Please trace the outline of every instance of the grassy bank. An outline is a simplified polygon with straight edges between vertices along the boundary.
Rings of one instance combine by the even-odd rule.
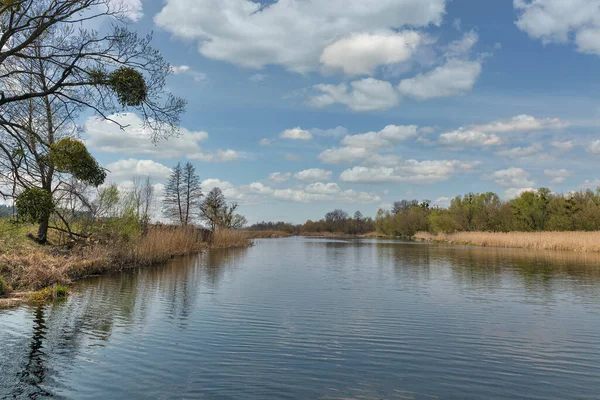
[[[600,252],[600,231],[592,232],[510,232],[506,233],[482,232],[460,232],[449,234],[442,233],[435,235],[425,232],[420,232],[415,235],[416,240],[462,245],[469,245],[487,247],[512,248],[520,248],[542,250],[551,250],[585,252]]]
[[[66,249],[54,246],[40,246],[29,240],[16,240],[7,247],[6,241],[0,243],[0,281],[3,285],[0,289],[0,307],[14,304],[28,299],[32,293],[57,285],[67,285],[73,281],[89,276],[159,264],[175,257],[198,253],[213,248],[234,248],[249,247],[251,243],[247,234],[241,231],[220,230],[214,233],[208,242],[194,228],[150,227],[147,234],[128,241],[123,240],[85,245],[81,244],[71,249]]]

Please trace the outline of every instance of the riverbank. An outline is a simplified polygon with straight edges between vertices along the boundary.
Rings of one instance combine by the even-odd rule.
[[[247,234],[241,231],[220,230],[214,233],[207,242],[194,228],[151,227],[146,235],[130,241],[121,240],[114,242],[79,245],[69,250],[55,246],[40,246],[31,241],[25,242],[9,250],[5,249],[0,255],[0,308],[13,306],[30,300],[33,293],[55,285],[67,285],[76,280],[90,276],[125,270],[151,266],[163,263],[173,258],[187,255],[196,254],[212,249],[237,248],[248,247],[252,245]]]
[[[509,232],[505,233],[499,232],[460,232],[449,234],[442,233],[435,235],[425,232],[418,232],[414,237],[415,240],[420,241],[453,244],[456,245],[468,245],[486,247],[511,248],[519,248],[541,250],[550,250],[584,252],[600,252],[600,231],[586,232]]]
[[[308,232],[292,233],[281,231],[246,231],[251,239],[268,238],[285,238],[294,236],[305,237],[332,238],[348,237],[351,238],[381,238],[386,236],[379,234],[376,232],[372,232],[365,234],[358,235],[348,234],[341,232]]]

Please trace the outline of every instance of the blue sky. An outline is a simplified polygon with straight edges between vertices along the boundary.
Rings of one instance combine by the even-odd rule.
[[[230,200],[240,202],[240,210],[252,222],[267,220],[302,221],[319,218],[334,207],[373,216],[379,208],[403,198],[429,199],[444,206],[450,197],[472,191],[494,191],[509,199],[522,190],[544,186],[558,192],[600,186],[596,165],[600,157],[600,78],[600,0],[452,0],[289,0],[254,2],[246,0],[126,0],[134,13],[131,27],[142,33],[154,32],[154,44],[172,65],[174,73],[168,80],[169,90],[189,101],[180,136],[152,146],[133,113],[121,117],[132,126],[123,133],[108,123],[87,119],[85,139],[93,154],[111,170],[110,181],[124,184],[135,175],[151,175],[157,184],[163,183],[171,167],[181,160],[194,162],[207,190],[219,185]]]

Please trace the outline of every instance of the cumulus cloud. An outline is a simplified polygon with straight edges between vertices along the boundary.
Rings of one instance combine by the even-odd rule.
[[[274,198],[278,200],[302,203],[319,202],[327,201],[332,202],[363,204],[376,203],[381,202],[381,197],[376,194],[364,192],[360,192],[353,190],[340,190],[330,193],[322,193],[310,192],[309,189],[317,192],[317,188],[327,190],[327,188],[334,190],[335,186],[329,186],[322,184],[324,186],[310,186],[306,190],[288,189],[276,190],[273,195]]]
[[[513,167],[504,170],[500,170],[496,171],[490,175],[487,179],[492,180],[499,186],[517,188],[521,188],[530,187],[536,184],[530,178],[530,174],[522,168],[517,168]]]
[[[553,184],[561,184],[565,182],[567,178],[571,177],[574,173],[575,172],[565,169],[557,169],[553,170],[549,169],[545,169],[543,174],[551,178],[551,182]]]
[[[149,176],[153,178],[161,180],[166,178],[171,174],[172,170],[164,165],[151,160],[141,160],[132,158],[120,160],[109,164],[105,167],[109,172],[108,179],[116,181],[124,179],[131,179],[136,176]]]
[[[139,21],[143,16],[143,11],[142,0],[110,0],[110,5],[112,6],[112,10],[117,10],[121,12],[129,19],[134,22]]]
[[[320,161],[326,164],[351,164],[359,161],[368,157],[372,155],[368,150],[364,148],[350,147],[344,147],[340,148],[336,148],[328,149],[320,153],[318,157]]]
[[[328,129],[324,129],[314,128],[310,130],[311,133],[316,136],[333,137],[339,137],[344,136],[348,134],[348,130],[344,127],[340,126],[336,126],[338,127]]]
[[[289,173],[274,172],[269,175],[268,180],[276,184],[281,184],[286,182],[290,180],[293,174]]]
[[[600,140],[595,140],[590,143],[587,150],[590,153],[596,155],[600,155]]]
[[[573,38],[579,52],[600,55],[600,2],[596,0],[535,0],[531,1],[523,0],[514,0],[514,6],[518,16],[516,25],[534,39],[538,39],[545,43],[569,43]]]
[[[402,95],[419,100],[426,100],[435,98],[461,95],[471,91],[481,74],[482,66],[480,61],[469,61],[458,59],[449,59],[446,63],[425,74],[420,74],[412,78],[402,80],[398,86],[398,90]]]
[[[311,133],[298,127],[291,129],[287,129],[280,134],[280,137],[284,139],[295,140],[307,141],[311,140],[313,136],[312,135]]]
[[[327,171],[322,169],[312,168],[314,169],[309,169],[298,172],[294,175],[294,179],[306,182],[311,182],[326,181],[332,179],[332,171]]]
[[[494,134],[488,134],[473,130],[466,130],[462,128],[454,131],[444,133],[440,135],[439,144],[456,149],[461,149],[465,147],[478,147],[495,146],[502,143],[501,138]]]
[[[341,70],[348,75],[373,74],[375,68],[381,65],[387,65],[406,61],[411,58],[415,50],[422,40],[421,34],[414,31],[403,31],[399,32],[390,31],[382,33],[355,33],[332,43],[323,50],[320,60],[325,66]]]
[[[471,31],[462,36],[464,37],[459,40],[453,41],[446,47],[445,56],[449,58],[462,58],[468,56],[475,45],[479,39],[477,32]]]
[[[342,145],[349,147],[364,148],[379,148],[393,145],[394,142],[400,142],[417,136],[418,128],[416,125],[405,126],[389,125],[378,132],[371,132],[360,134],[346,136],[342,141]]]
[[[516,147],[504,150],[499,151],[496,153],[497,155],[513,159],[522,159],[534,157],[539,157],[544,154],[544,150],[542,145],[538,144],[534,144],[529,146],[523,147]]]
[[[317,182],[311,184],[307,186],[305,190],[307,193],[318,194],[333,194],[341,192],[341,189],[338,184],[334,183],[327,183]]]
[[[395,106],[399,103],[399,98],[398,94],[394,89],[391,83],[371,78],[364,79],[350,82],[350,88],[345,82],[338,85],[328,84],[318,84],[313,87],[319,94],[312,96],[308,101],[309,105],[320,108],[335,104],[343,104],[355,111],[372,111],[389,109]]]
[[[250,68],[261,68],[268,65],[280,65],[289,70],[302,73],[318,70],[322,67],[321,58],[326,48],[338,41],[358,33],[388,31],[405,26],[418,27],[440,24],[445,11],[445,0],[388,0],[366,3],[360,0],[292,0],[264,3],[247,0],[167,0],[163,8],[155,17],[155,24],[179,38],[198,42],[198,52],[209,58],[228,62]],[[384,63],[387,52],[380,46],[375,58]],[[350,46],[351,50],[364,55],[366,50],[359,46]]]
[[[356,166],[350,169],[344,170],[340,176],[341,182],[354,183],[376,184],[387,183],[401,183],[424,184],[430,184],[450,179],[455,173],[471,171],[478,163],[468,163],[456,160],[429,160],[423,161],[411,160],[407,160],[394,167],[376,167],[372,168],[363,166]]]
[[[203,82],[207,79],[207,75],[205,73],[197,71],[186,65],[179,66],[171,66],[171,72],[175,75],[181,75],[190,76],[194,81],[198,83]]]
[[[163,159],[182,158],[207,162],[222,162],[231,161],[241,158],[241,154],[234,150],[226,150],[206,151],[199,145],[208,139],[208,133],[203,131],[190,131],[184,128],[180,128],[180,135],[171,139],[162,141],[156,145],[151,142],[151,132],[143,126],[143,122],[135,113],[124,113],[109,116],[110,118],[127,127],[122,129],[114,122],[98,118],[91,117],[85,122],[86,144],[91,150],[100,152],[150,156]]]
[[[510,188],[505,190],[503,194],[503,197],[507,200],[513,199],[518,197],[522,194],[526,192],[536,192],[537,190],[533,188],[529,187],[527,188]]]
[[[567,127],[569,124],[560,120],[559,118],[538,118],[528,115],[519,115],[509,119],[494,121],[487,124],[470,126],[471,129],[488,133],[524,132],[545,130],[550,129],[561,129]]]
[[[572,142],[573,141],[551,141],[551,146],[559,150],[559,151],[566,152],[571,150],[574,146]]]

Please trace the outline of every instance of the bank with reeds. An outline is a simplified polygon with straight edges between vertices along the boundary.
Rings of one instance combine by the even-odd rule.
[[[32,241],[19,243],[10,248],[0,246],[0,306],[10,306],[30,299],[34,293],[60,285],[68,285],[76,280],[90,276],[160,264],[176,257],[195,254],[212,249],[239,248],[252,246],[248,236],[244,231],[220,229],[207,236],[201,231],[192,227],[151,226],[145,234],[129,240],[120,239],[104,242],[78,243],[69,249],[57,246],[41,246]]]
[[[600,252],[600,231],[569,231],[565,232],[559,231],[552,231],[548,232],[470,232],[440,233],[435,235],[427,232],[419,232],[414,236],[415,240],[431,242],[445,243],[456,245],[463,245],[504,248],[519,248],[541,250],[549,250],[583,252]]]

